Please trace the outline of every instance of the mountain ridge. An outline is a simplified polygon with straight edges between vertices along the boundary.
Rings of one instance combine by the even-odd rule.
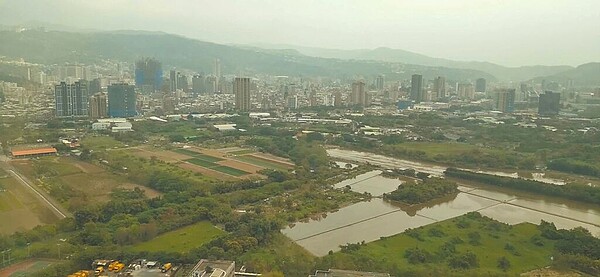
[[[131,62],[142,57],[154,57],[162,61],[163,65],[189,69],[201,72],[212,72],[212,66],[215,58],[220,58],[223,72],[232,74],[245,73],[265,73],[277,75],[320,76],[332,76],[350,79],[385,74],[389,80],[407,80],[411,74],[419,73],[430,79],[438,75],[445,76],[450,80],[464,80],[482,77],[495,80],[494,76],[483,71],[442,67],[435,67],[376,61],[354,61],[329,58],[310,57],[293,52],[250,49],[192,39],[186,37],[159,32],[133,31],[128,30],[93,32],[89,33],[39,30],[39,29],[18,31],[0,31],[0,55],[23,58],[28,61],[45,64],[58,64],[68,62],[92,63],[101,59],[111,59]]]
[[[501,80],[508,81],[524,81],[538,77],[552,75],[565,71],[574,69],[575,67],[564,65],[549,66],[545,65],[528,65],[516,67],[508,67],[485,61],[459,61],[442,58],[431,57],[426,55],[405,50],[386,47],[380,47],[372,49],[337,49],[301,46],[285,44],[253,44],[261,48],[286,49],[292,49],[297,51],[302,54],[315,57],[334,58],[354,60],[371,60],[391,62],[398,62],[428,66],[439,66],[466,69],[478,70],[490,73]]]

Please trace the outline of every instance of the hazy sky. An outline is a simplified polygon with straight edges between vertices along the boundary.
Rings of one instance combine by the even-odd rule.
[[[536,64],[556,65],[561,64],[576,65],[592,61],[600,61],[600,0],[234,0],[0,0],[0,24],[15,24],[34,20],[83,28],[106,29],[132,29],[162,31],[219,43],[271,43],[346,49],[386,47],[398,48],[432,56],[460,60],[488,61],[509,66]]]

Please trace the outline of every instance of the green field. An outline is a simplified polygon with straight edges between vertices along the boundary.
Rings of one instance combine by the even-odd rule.
[[[226,166],[217,166],[210,169],[214,170],[237,177],[249,174],[249,173],[238,169]]]
[[[479,276],[504,273],[497,266],[499,258],[506,257],[510,262],[510,266],[506,273],[511,276],[534,269],[546,266],[551,263],[550,258],[553,254],[554,242],[541,237],[542,246],[532,243],[532,236],[541,234],[536,225],[525,223],[512,226],[499,223],[488,218],[480,218],[467,215],[457,218],[430,225],[360,246],[355,250],[341,251],[325,257],[332,263],[327,265],[331,268],[355,268],[364,263],[373,262],[378,270],[384,270],[392,268],[401,269],[401,272],[415,271],[430,272],[434,269],[444,272],[454,272],[458,269],[451,269],[448,265],[448,256],[464,254],[469,250],[476,255],[479,263],[478,267],[464,271],[459,270],[457,276],[461,276],[460,272],[467,272]],[[427,251],[432,257],[430,262],[410,264],[405,256],[405,250],[415,247]],[[449,242],[455,249],[454,253],[441,251],[442,247]],[[472,233],[477,233],[480,238],[478,243],[472,243]]]
[[[186,160],[186,161],[196,165],[220,172],[223,173],[237,177],[249,174],[249,173],[238,169],[226,166],[224,166],[198,158],[194,158],[192,159]]]
[[[118,141],[112,137],[106,136],[86,136],[86,137],[82,139],[81,144],[87,148],[89,148],[95,150],[100,150],[118,148],[124,147],[124,144]]]
[[[183,149],[177,149],[173,151],[175,152],[190,156],[210,162],[215,162],[222,161],[223,159],[207,155],[197,152],[191,150]]]
[[[205,221],[162,234],[151,240],[133,246],[134,250],[139,251],[158,252],[160,251],[185,253],[192,249],[212,240],[213,239],[226,233],[225,232],[215,227],[209,222]]]
[[[244,162],[262,167],[279,170],[283,171],[287,171],[290,167],[284,165],[280,163],[270,161],[256,157],[250,155],[246,155],[244,156],[238,156],[233,158],[235,159]]]
[[[217,166],[219,166],[213,162],[210,162],[202,159],[194,158],[192,159],[186,160],[186,162],[187,162],[204,167],[211,168]]]
[[[46,175],[47,173],[53,176],[62,176],[80,173],[84,172],[79,168],[73,165],[72,161],[67,160],[54,157],[45,157],[35,161],[33,165],[36,172]]]
[[[16,271],[17,272],[12,273],[9,277],[23,277],[30,276],[31,274],[46,268],[47,267],[53,264],[54,264],[54,262],[44,261],[36,261],[30,266],[25,269]]]

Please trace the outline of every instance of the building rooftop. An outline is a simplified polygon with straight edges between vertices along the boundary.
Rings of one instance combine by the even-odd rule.
[[[193,268],[188,276],[191,277],[233,277],[235,272],[235,262],[231,261],[219,260],[208,260],[202,259]]]
[[[41,148],[22,150],[16,150],[11,152],[12,156],[16,157],[21,156],[36,155],[57,153],[57,149],[56,149],[52,147],[44,147],[46,148]]]

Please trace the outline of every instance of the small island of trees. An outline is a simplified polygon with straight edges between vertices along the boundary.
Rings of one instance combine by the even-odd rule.
[[[439,178],[428,178],[419,183],[405,183],[401,185],[395,190],[384,195],[384,199],[395,201],[405,204],[413,205],[418,204],[422,204],[432,200],[457,193],[458,193],[457,184],[454,182]]]

